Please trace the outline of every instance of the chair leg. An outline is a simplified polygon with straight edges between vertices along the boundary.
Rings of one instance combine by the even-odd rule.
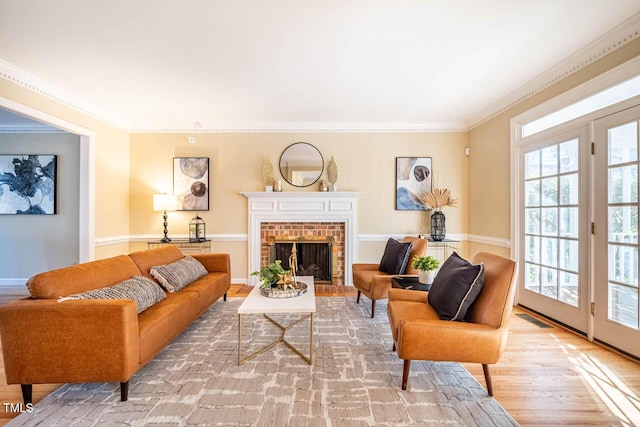
[[[128,381],[126,382],[122,382],[120,383],[121,401],[127,401],[128,399],[129,383]]]
[[[223,301],[227,301],[227,293],[225,292],[223,296]]]
[[[493,392],[491,378],[489,367],[487,364],[482,364],[486,383],[487,389],[489,396],[493,396]]]
[[[376,300],[372,300],[371,313],[371,318],[374,318],[375,314],[375,306]]]
[[[361,291],[359,289],[357,292],[357,298],[356,303],[359,304],[360,302]]]
[[[396,351],[396,344],[394,340],[393,344],[392,351]]]
[[[25,406],[32,403],[33,402],[32,397],[32,391],[33,389],[32,384],[21,384],[21,388],[23,399],[23,400]]]
[[[404,360],[403,376],[402,381],[402,390],[406,390],[407,388],[408,379],[410,370],[411,360]]]

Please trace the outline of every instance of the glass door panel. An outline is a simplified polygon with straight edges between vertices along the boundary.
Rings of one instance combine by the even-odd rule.
[[[522,189],[520,228],[523,234],[520,263],[523,267],[519,303],[548,315],[579,330],[586,331],[587,323],[587,313],[586,262],[586,245],[580,245],[586,237],[586,218],[580,211],[581,202],[586,206],[586,177],[582,175],[581,165],[587,165],[585,149],[581,144],[586,134],[586,127],[552,141],[543,141],[524,153],[521,161],[524,178],[520,184]]]
[[[595,121],[596,153],[595,163],[594,212],[596,227],[594,242],[595,246],[594,283],[594,338],[610,344],[624,351],[640,356],[639,304],[638,233],[638,147],[640,127],[640,107],[636,107]],[[598,181],[597,177],[607,178]]]

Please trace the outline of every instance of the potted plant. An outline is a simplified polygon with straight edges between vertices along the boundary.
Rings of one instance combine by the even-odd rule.
[[[433,283],[434,278],[435,274],[435,270],[439,267],[439,261],[432,256],[415,256],[412,261],[412,267],[420,271],[418,277],[420,283],[425,284],[429,284]]]
[[[264,286],[271,286],[277,283],[282,276],[291,272],[283,268],[281,264],[283,262],[280,260],[275,260],[274,262],[269,264],[259,270],[254,272],[250,275],[258,275]]]

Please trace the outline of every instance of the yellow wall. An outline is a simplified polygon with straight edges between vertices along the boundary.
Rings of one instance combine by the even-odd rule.
[[[417,235],[429,214],[425,212],[395,210],[395,157],[412,156],[433,158],[434,183],[451,188],[455,198],[460,199],[457,207],[445,208],[448,233],[465,234],[467,229],[467,158],[464,154],[467,138],[465,132],[445,133],[204,133],[196,135],[196,144],[188,144],[186,134],[131,134],[131,234],[136,235],[159,235],[162,230],[162,214],[152,211],[152,193],[172,191],[172,157],[210,157],[210,211],[199,213],[207,225],[207,234],[247,234],[247,200],[240,192],[263,191],[262,166],[265,157],[271,160],[276,170],[276,178],[281,178],[278,168],[279,155],[291,143],[299,141],[309,142],[319,149],[326,162],[333,155],[338,167],[338,191],[358,191],[363,193],[358,202],[358,234],[408,234]],[[233,277],[244,278],[247,272],[247,242],[214,242],[214,250],[232,252]],[[358,243],[358,261],[379,261],[385,243],[376,241]],[[169,234],[185,235],[193,212],[171,212],[169,216]],[[318,191],[319,184],[299,190],[283,181],[283,191]]]
[[[469,234],[497,238],[510,239],[510,119],[567,91],[640,54],[640,39],[636,39],[599,60],[555,84],[470,131],[468,137],[471,154],[469,158],[469,196],[468,205],[470,214],[468,224]],[[509,254],[508,249],[484,244],[469,244],[469,257],[479,250],[488,250],[496,253]]]
[[[133,235],[160,235],[162,228],[161,214],[152,211],[152,194],[172,190],[172,158],[186,156],[203,156],[211,158],[211,211],[200,213],[207,224],[208,235],[241,235],[247,233],[246,199],[239,192],[262,190],[261,171],[263,158],[268,157],[276,168],[280,153],[292,142],[305,141],[317,146],[327,161],[333,155],[339,168],[338,188],[342,191],[363,191],[359,202],[358,235],[413,234],[426,230],[427,213],[394,210],[395,156],[429,156],[433,157],[434,183],[451,188],[459,203],[457,207],[445,208],[448,234],[467,234],[506,239],[510,237],[509,119],[638,55],[640,43],[638,39],[614,51],[605,57],[468,132],[432,133],[197,133],[195,145],[187,143],[187,134],[131,134],[4,79],[0,79],[0,95],[19,103],[91,130],[96,133],[95,237],[107,239]],[[214,250],[232,253],[233,277],[247,277],[246,241],[214,242]],[[121,243],[96,247],[96,257],[101,258],[147,247],[143,242]],[[357,244],[359,261],[377,261],[385,243],[381,241],[362,241]],[[174,212],[169,214],[169,234],[185,235],[192,213]],[[506,254],[509,248],[463,241],[460,252],[469,257],[481,249]],[[464,146],[471,148],[471,157],[464,157]],[[285,183],[283,191],[300,191]]]
[[[118,236],[125,236],[129,234],[129,134],[124,131],[39,94],[15,84],[5,79],[0,79],[0,96],[72,123],[95,132],[96,138],[95,211],[95,238]],[[97,259],[112,255],[113,251],[107,247],[97,247],[95,253]]]

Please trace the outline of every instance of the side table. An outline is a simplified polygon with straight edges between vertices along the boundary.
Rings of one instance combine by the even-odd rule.
[[[414,290],[425,291],[429,291],[431,287],[431,284],[424,284],[420,283],[418,277],[404,276],[394,276],[391,281],[392,288],[398,288]]]
[[[199,242],[192,242],[187,239],[173,239],[169,242],[163,242],[159,240],[147,242],[148,249],[150,249],[165,245],[176,245],[184,254],[191,253],[211,253],[211,240],[209,239]]]

